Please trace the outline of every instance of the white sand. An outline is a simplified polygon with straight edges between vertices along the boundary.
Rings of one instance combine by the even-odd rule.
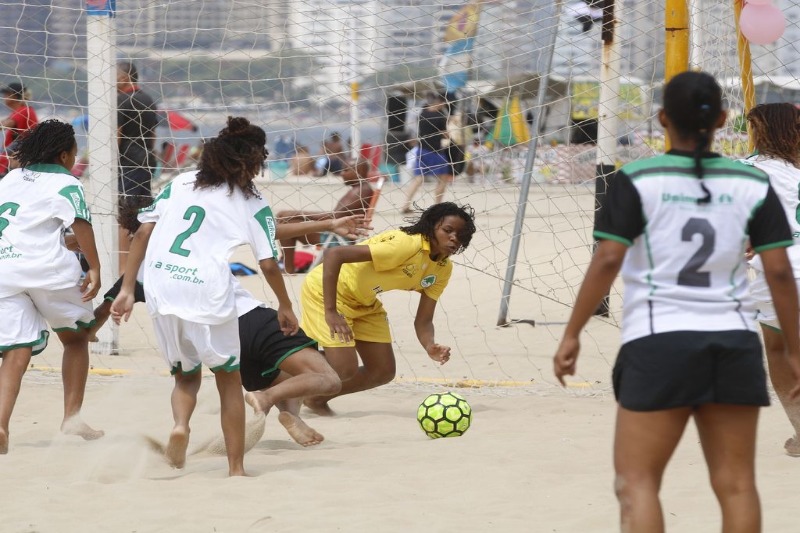
[[[172,470],[146,443],[144,435],[165,442],[172,424],[169,401],[172,383],[156,350],[146,310],[139,306],[131,323],[121,328],[122,356],[93,356],[93,367],[114,375],[90,375],[83,415],[88,424],[106,430],[105,438],[91,442],[58,434],[63,394],[58,373],[35,369],[27,373],[12,420],[10,454],[0,457],[0,532],[137,531],[204,532],[289,531],[404,532],[418,531],[577,532],[616,531],[617,505],[612,490],[611,451],[615,406],[608,382],[618,339],[618,329],[608,321],[594,320],[585,336],[576,385],[564,391],[554,385],[549,362],[569,309],[520,289],[512,293],[512,316],[554,323],[495,328],[501,283],[491,273],[504,270],[506,250],[489,246],[511,234],[513,191],[483,195],[465,187],[453,191],[479,208],[480,233],[468,253],[461,257],[436,318],[437,339],[454,347],[453,360],[442,368],[429,361],[415,340],[411,316],[417,299],[409,294],[389,294],[384,298],[391,317],[398,363],[398,383],[333,401],[337,418],[319,418],[304,411],[305,420],[327,438],[321,445],[306,449],[290,440],[272,412],[263,438],[244,459],[250,478],[228,479],[226,458],[202,453],[189,456],[185,470]],[[782,445],[791,431],[780,406],[764,410],[759,434],[758,475],[764,510],[764,532],[797,531],[798,460],[784,456]],[[694,427],[689,428],[667,471],[662,496],[669,531],[700,532],[719,530],[720,521]],[[475,409],[473,427],[462,438],[429,440],[416,425],[416,407],[428,393],[446,388],[436,382],[468,379],[483,383],[501,381],[528,382],[528,386],[459,389]],[[532,204],[522,259],[563,274],[558,292],[569,294],[581,280],[577,272],[589,253],[575,247],[585,236],[587,221],[570,222],[578,231],[554,237],[543,230],[565,221],[552,219],[538,232],[541,212]],[[204,381],[192,426],[190,453],[219,434],[219,403],[212,378]],[[402,196],[389,186],[380,202],[377,230],[399,222],[396,207]],[[38,368],[60,365],[60,347],[55,339],[46,352],[33,360]],[[243,280],[257,295],[270,299],[258,278]],[[286,277],[291,292],[296,296],[303,276]],[[255,266],[245,252],[236,259]],[[552,249],[571,250],[553,259]],[[590,205],[591,197],[583,194],[579,203]]]

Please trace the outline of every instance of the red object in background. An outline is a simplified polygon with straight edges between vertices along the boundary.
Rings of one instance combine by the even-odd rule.
[[[189,152],[191,148],[189,144],[182,144],[178,149],[176,156],[176,166],[179,168],[183,166],[186,161]]]
[[[360,153],[361,157],[369,161],[374,169],[376,169],[379,167],[381,158],[381,147],[377,145],[373,145],[369,143],[363,143],[361,146]]]
[[[369,161],[370,163],[370,169],[368,179],[373,182],[376,180],[379,175],[379,170],[382,154],[381,146],[368,143],[362,143],[360,151],[360,157]]]
[[[185,130],[197,131],[197,126],[190,120],[178,112],[174,111],[166,111],[166,116],[170,129],[178,131]]]
[[[89,164],[88,159],[84,158],[80,158],[72,168],[71,172],[75,177],[80,178],[82,177],[88,168]]]
[[[298,250],[295,253],[294,259],[295,273],[302,273],[307,271],[313,262],[315,257],[313,254],[304,251]]]

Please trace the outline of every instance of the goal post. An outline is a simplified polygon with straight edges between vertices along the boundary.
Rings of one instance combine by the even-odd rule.
[[[118,235],[116,218],[118,193],[117,170],[118,163],[116,97],[116,24],[114,0],[96,0],[86,2],[86,41],[87,57],[86,61],[88,100],[88,130],[87,147],[92,169],[90,174],[88,190],[92,207],[93,226],[101,267],[101,288],[95,303],[100,306],[105,291],[114,284],[119,272]],[[99,342],[91,343],[92,351],[106,355],[118,353],[119,345],[118,327],[110,320],[98,332]]]

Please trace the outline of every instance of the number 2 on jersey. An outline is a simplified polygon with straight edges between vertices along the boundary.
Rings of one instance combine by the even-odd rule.
[[[706,219],[700,218],[690,218],[682,229],[681,236],[681,240],[685,242],[691,242],[695,234],[699,234],[702,238],[701,246],[679,272],[677,281],[678,285],[697,287],[711,287],[710,272],[700,272],[700,269],[705,263],[714,251],[715,243],[715,231],[713,227]]]
[[[19,204],[12,202],[8,202],[0,205],[0,236],[2,236],[3,231],[7,228],[10,223],[6,218],[2,216],[7,212],[12,216],[16,216],[17,211],[19,207]]]
[[[192,251],[182,247],[184,243],[190,236],[198,231],[205,217],[205,210],[198,206],[190,206],[186,211],[183,217],[184,220],[192,220],[190,227],[185,231],[179,234],[175,239],[170,249],[170,252],[184,257],[188,257]]]

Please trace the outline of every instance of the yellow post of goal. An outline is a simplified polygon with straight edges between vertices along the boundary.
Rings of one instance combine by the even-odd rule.
[[[669,82],[672,77],[687,70],[689,66],[689,9],[687,0],[666,0],[665,15],[665,82]],[[665,137],[665,150],[669,150],[669,139]]]
[[[740,71],[740,76],[745,117],[755,104],[755,93],[752,73],[751,56],[749,42],[743,35],[739,24],[741,12],[744,4],[743,0],[734,0],[734,14],[737,32],[737,49]],[[748,147],[749,151],[753,150],[754,146],[750,130],[749,123],[745,121],[748,131]]]

